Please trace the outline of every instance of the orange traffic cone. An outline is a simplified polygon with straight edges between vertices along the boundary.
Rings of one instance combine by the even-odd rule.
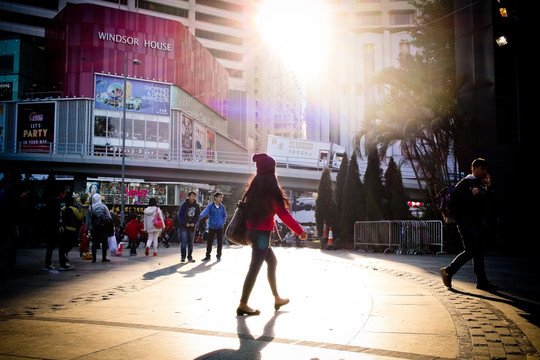
[[[334,248],[335,244],[334,245],[333,236],[332,228],[330,225],[329,229],[328,236],[327,248]]]
[[[329,229],[328,238],[328,245],[334,245],[333,239],[333,235],[332,228],[330,225]]]
[[[326,222],[324,219],[323,229],[322,238],[328,238],[328,232]]]

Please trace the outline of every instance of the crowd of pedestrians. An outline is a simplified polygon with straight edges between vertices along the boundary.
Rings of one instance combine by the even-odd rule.
[[[128,211],[123,222],[118,214],[109,209],[102,201],[102,197],[96,190],[86,194],[86,200],[66,188],[66,184],[51,177],[40,190],[41,196],[36,195],[35,182],[21,180],[21,176],[6,175],[0,181],[0,225],[4,231],[0,244],[0,254],[2,263],[7,270],[15,270],[18,247],[46,247],[43,271],[67,271],[75,269],[69,259],[78,256],[93,263],[111,261],[110,256],[122,256],[122,249],[129,249],[129,256],[138,256],[137,249],[142,247],[146,256],[158,256],[158,244],[166,248],[175,245],[179,246],[181,262],[194,262],[193,249],[196,238],[207,242],[207,256],[203,260],[208,259],[213,243],[217,243],[218,259],[222,256],[223,230],[227,217],[225,206],[221,203],[224,194],[216,193],[213,200],[205,210],[209,214],[204,214],[197,200],[197,194],[192,191],[177,212],[171,213],[163,210],[159,207],[155,198],[150,198],[148,205],[141,214]],[[156,217],[161,218],[162,226],[155,222]],[[52,260],[58,258],[58,263]],[[27,216],[21,217],[21,213]]]

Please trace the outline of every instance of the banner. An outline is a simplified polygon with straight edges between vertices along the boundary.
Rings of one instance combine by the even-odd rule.
[[[209,129],[207,129],[207,135],[206,139],[207,141],[206,143],[207,157],[209,160],[213,160],[214,156],[215,146],[215,132]]]
[[[126,111],[156,115],[170,116],[170,85],[132,79],[127,79],[126,84]],[[97,74],[95,86],[95,109],[116,110],[123,111],[123,97],[124,93],[123,84],[123,78],[114,77]]]
[[[195,122],[194,123],[194,141],[195,159],[200,161],[206,159],[206,131],[205,127]]]
[[[50,143],[54,142],[55,105],[54,101],[53,103],[19,103],[17,107],[17,142],[21,142],[21,152],[27,152],[48,153],[50,149]]]
[[[182,156],[185,158],[193,158],[193,121],[187,117],[183,113],[182,117],[182,121],[181,136]]]

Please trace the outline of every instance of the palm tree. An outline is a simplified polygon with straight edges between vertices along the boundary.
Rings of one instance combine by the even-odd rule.
[[[437,5],[433,6],[433,1],[417,0],[414,4],[422,10],[417,31],[412,34],[415,45],[422,48],[423,52],[416,55],[402,55],[399,60],[399,68],[387,68],[373,78],[370,84],[380,92],[378,102],[367,108],[366,121],[361,131],[356,135],[355,144],[358,149],[363,139],[366,148],[377,146],[382,157],[389,146],[399,143],[404,161],[410,165],[415,174],[419,188],[424,191],[428,197],[427,201],[434,205],[436,192],[457,179],[457,166],[455,161],[449,165],[449,159],[455,159],[456,141],[459,129],[456,112],[456,92],[459,87],[456,83],[454,70],[453,49],[453,38],[447,29],[451,17],[435,20],[434,15],[451,8],[451,2],[447,0],[436,0]],[[445,29],[438,32],[438,28]]]

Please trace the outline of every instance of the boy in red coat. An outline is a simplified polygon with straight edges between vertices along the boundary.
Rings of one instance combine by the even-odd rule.
[[[130,220],[126,226],[125,225],[124,234],[128,236],[128,238],[130,245],[130,256],[137,256],[136,250],[139,236],[142,237],[143,235],[143,231],[141,225],[137,219],[136,214],[130,214]]]

